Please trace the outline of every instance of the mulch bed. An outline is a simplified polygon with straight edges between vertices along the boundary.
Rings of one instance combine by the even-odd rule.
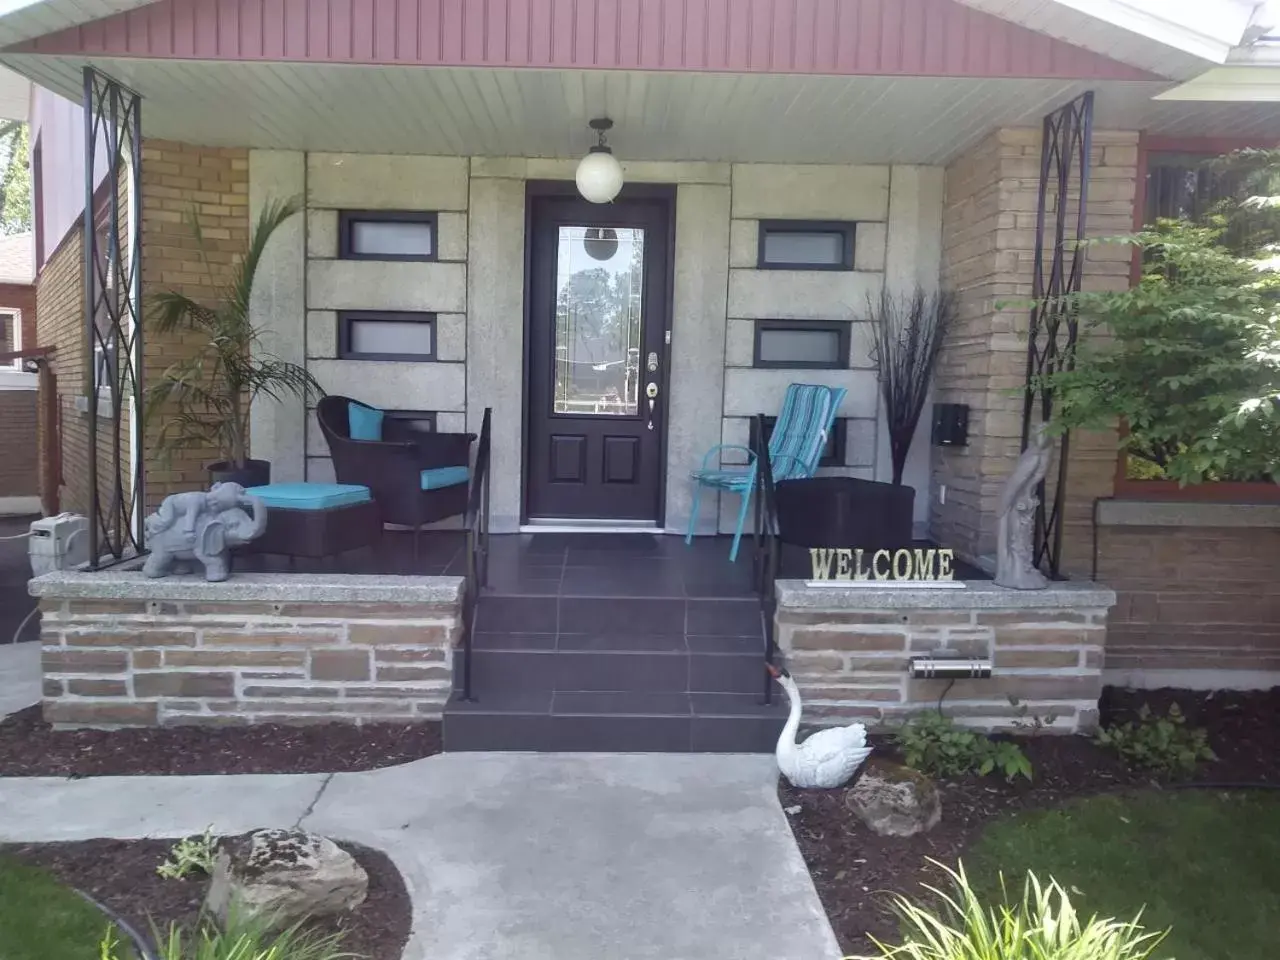
[[[149,937],[152,923],[163,932],[174,922],[190,931],[196,927],[208,881],[204,876],[190,876],[178,881],[157,876],[156,867],[166,858],[173,840],[132,840],[105,840],[4,846],[0,849],[27,863],[49,869],[61,882],[86,892]],[[312,920],[307,926],[323,935],[343,931],[342,949],[370,960],[400,960],[411,929],[411,901],[399,873],[386,854],[346,842],[339,844],[352,854],[369,875],[368,899],[350,915]]]
[[[441,725],[436,721],[412,724],[377,723],[360,726],[338,723],[297,726],[262,724],[244,727],[198,727],[132,728],[116,730],[55,730],[43,721],[37,705],[0,720],[0,776],[63,776],[72,777],[118,775],[311,773],[357,772],[400,764],[441,752]]]
[[[1127,769],[1116,756],[1083,737],[1040,736],[1021,740],[1034,766],[1035,781],[1007,784],[998,776],[940,781],[943,821],[928,833],[909,838],[880,837],[864,827],[845,806],[845,790],[797,790],[780,781],[780,798],[784,808],[800,808],[788,818],[840,943],[846,954],[877,954],[867,934],[895,943],[898,923],[889,909],[889,894],[920,895],[920,882],[939,883],[941,872],[926,863],[928,857],[953,866],[989,822],[1018,810],[1047,808],[1072,798],[1128,788],[1153,786],[1151,777]],[[1187,716],[1188,725],[1207,728],[1218,761],[1203,765],[1190,781],[1203,784],[1280,784],[1280,687],[1267,692],[1206,694],[1183,691],[1122,691],[1108,688],[1102,703],[1104,724],[1129,719],[1145,702],[1160,714],[1176,701]],[[884,738],[875,738],[878,756],[892,757],[893,751]]]

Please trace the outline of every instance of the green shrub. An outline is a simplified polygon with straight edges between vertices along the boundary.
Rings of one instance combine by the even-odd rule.
[[[1157,716],[1146,703],[1140,709],[1136,720],[1106,727],[1097,734],[1096,743],[1115,750],[1127,764],[1163,775],[1191,774],[1202,761],[1216,760],[1216,755],[1209,746],[1207,733],[1203,728],[1186,727],[1186,719],[1176,703],[1171,705],[1166,716]]]
[[[952,719],[931,710],[908,719],[894,735],[894,742],[901,751],[907,765],[929,776],[951,777],[971,774],[986,775],[999,770],[1010,783],[1018,776],[1032,779],[1032,765],[1017,743],[1005,740],[994,740],[982,733],[956,725]]]
[[[1140,915],[1127,923],[1093,916],[1083,921],[1073,906],[1066,890],[1051,878],[1046,885],[1033,874],[1027,874],[1020,901],[1012,905],[1007,902],[987,907],[972,888],[961,864],[957,871],[944,868],[953,882],[949,892],[926,885],[925,889],[940,901],[941,909],[936,913],[897,895],[894,902],[904,941],[895,947],[873,940],[880,951],[879,958],[861,957],[850,960],[1143,960],[1154,959],[1154,952],[1168,932],[1146,932],[1140,924]]]
[[[171,848],[168,856],[157,868],[157,875],[167,879],[183,879],[195,870],[211,876],[213,871],[216,856],[217,840],[213,835],[210,827],[201,835],[178,840]]]

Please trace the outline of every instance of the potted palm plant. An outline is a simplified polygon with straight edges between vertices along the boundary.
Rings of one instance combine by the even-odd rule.
[[[172,289],[151,297],[152,328],[158,333],[190,332],[203,341],[195,354],[171,364],[147,391],[147,421],[161,421],[156,444],[163,455],[189,449],[217,449],[222,459],[208,465],[211,482],[233,481],[247,487],[270,483],[270,463],[248,457],[249,419],[252,404],[262,398],[278,400],[324,394],[316,381],[303,366],[285,361],[261,349],[260,336],[250,320],[250,301],[256,273],[266,247],[278,227],[301,210],[299,198],[267,203],[253,226],[247,250],[218,296],[204,303]],[[191,221],[205,271],[213,274],[199,220],[193,213]]]

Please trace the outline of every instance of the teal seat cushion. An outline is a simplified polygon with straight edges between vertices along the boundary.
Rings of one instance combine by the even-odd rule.
[[[435,490],[467,483],[469,479],[469,469],[464,466],[455,466],[422,470],[421,475],[421,490]]]
[[[245,492],[261,498],[268,508],[299,510],[326,510],[366,503],[372,499],[368,487],[360,485],[329,483],[278,483],[250,488]]]
[[[349,437],[354,440],[369,441],[381,441],[384,412],[380,409],[370,407],[354,403],[348,403]]]

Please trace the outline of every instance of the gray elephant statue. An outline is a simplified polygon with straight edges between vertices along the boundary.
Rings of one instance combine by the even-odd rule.
[[[151,578],[163,577],[172,572],[190,572],[193,564],[198,561],[204,568],[206,581],[223,582],[229,577],[229,552],[231,548],[250,542],[263,534],[267,523],[267,507],[260,498],[247,494],[242,486],[236,483],[217,483],[207,492],[180,493],[165,498],[157,511],[146,518],[145,526],[150,552],[142,568],[144,576]]]

